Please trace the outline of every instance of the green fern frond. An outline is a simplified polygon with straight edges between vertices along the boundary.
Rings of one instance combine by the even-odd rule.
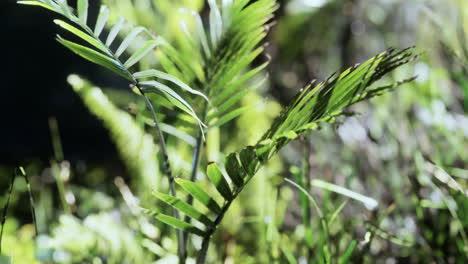
[[[250,64],[263,52],[264,48],[259,45],[265,37],[269,27],[266,23],[272,19],[273,13],[278,7],[274,0],[266,0],[254,1],[243,0],[241,1],[223,1],[220,7],[216,1],[208,1],[210,9],[209,22],[206,30],[199,13],[185,9],[180,10],[194,20],[194,32],[190,32],[187,26],[181,21],[181,30],[184,36],[176,48],[170,45],[165,45],[161,47],[158,53],[160,61],[164,69],[172,75],[176,76],[192,87],[207,94],[211,101],[201,114],[207,124],[211,127],[221,126],[242,114],[245,109],[239,109],[238,106],[240,101],[252,87],[246,85],[249,80],[265,68],[268,62],[247,71]]]

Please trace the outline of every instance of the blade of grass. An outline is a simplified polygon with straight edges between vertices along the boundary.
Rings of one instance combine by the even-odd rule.
[[[358,201],[364,204],[365,205],[367,209],[372,210],[376,209],[378,205],[378,202],[374,199],[355,192],[340,186],[320,180],[317,179],[313,179],[311,183],[313,186],[330,191],[346,196],[350,198]]]
[[[316,201],[310,193],[301,186],[291,180],[286,178],[285,181],[289,183],[295,187],[305,195],[311,201],[317,212],[320,218],[323,218],[323,213]]]
[[[357,244],[357,241],[353,239],[347,248],[344,254],[340,257],[339,262],[339,264],[347,264],[349,261],[355,248]]]

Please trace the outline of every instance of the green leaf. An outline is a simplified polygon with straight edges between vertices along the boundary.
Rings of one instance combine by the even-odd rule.
[[[78,44],[71,42],[62,38],[59,35],[57,39],[59,43],[60,43],[82,57],[92,62],[102,66],[111,70],[123,77],[131,81],[131,77],[121,65],[118,61],[115,60],[96,51]]]
[[[331,183],[316,179],[314,179],[311,183],[313,186],[330,191],[337,193],[358,201],[362,203],[370,210],[374,210],[378,206],[378,202],[374,199],[355,192],[351,190],[345,188]]]
[[[205,126],[198,117],[195,112],[192,108],[183,98],[170,88],[167,86],[163,84],[156,81],[144,81],[146,82],[142,82],[138,83],[142,86],[142,90],[146,92],[155,92],[159,91],[163,93],[169,100],[182,110],[193,117],[195,119],[196,119],[200,126],[200,129],[203,130],[202,126]]]
[[[72,12],[70,6],[69,8],[68,4],[66,0],[61,0],[57,1],[60,8],[62,12],[62,14],[71,20],[75,20]]]
[[[222,9],[223,25],[223,29],[226,30],[228,29],[231,19],[232,5],[233,7],[233,0],[223,0],[222,3]]]
[[[45,3],[40,2],[36,1],[18,1],[17,3],[19,4],[35,6],[39,6],[55,12],[57,12],[57,9],[53,8],[55,7],[50,6]]]
[[[221,214],[221,208],[216,201],[212,198],[201,188],[195,183],[191,181],[185,180],[180,178],[176,178],[178,179],[175,179],[176,183],[178,184],[186,191],[190,194],[197,200],[213,212],[217,214]]]
[[[246,173],[239,163],[238,159],[237,158],[237,153],[231,153],[226,159],[225,164],[227,173],[235,185],[240,188],[244,185],[244,180],[243,180],[246,175]]]
[[[64,29],[70,32],[89,43],[90,44],[100,50],[104,52],[108,55],[111,56],[109,52],[107,47],[98,40],[84,32],[69,24],[61,20],[56,19],[55,21],[54,19],[54,23],[58,25]]]
[[[186,214],[188,216],[197,220],[206,225],[210,227],[214,227],[215,226],[213,222],[206,216],[187,203],[176,197],[159,192],[155,191],[153,195],[167,204]]]
[[[106,41],[105,45],[109,47],[110,47],[113,42],[118,34],[122,28],[124,24],[125,20],[123,17],[120,17],[116,24],[112,27],[106,40]]]
[[[355,248],[357,244],[357,242],[356,240],[352,240],[351,242],[344,253],[339,259],[339,264],[347,264],[349,261]]]
[[[265,69],[268,64],[268,62],[267,62],[251,70],[234,80],[229,84],[227,88],[222,90],[214,96],[213,104],[214,104],[219,107],[219,106],[223,104],[232,97],[239,92],[239,89],[242,90],[245,83],[260,72],[261,70]],[[244,89],[247,90],[249,89]]]
[[[139,34],[145,30],[145,28],[143,27],[136,27],[127,35],[120,45],[115,53],[115,56],[118,58],[128,47],[131,43]]]
[[[340,204],[336,210],[332,213],[328,222],[329,227],[334,221],[342,210],[346,205],[348,201],[349,200],[346,200]]]
[[[184,141],[190,145],[194,147],[196,144],[196,140],[194,137],[187,133],[183,131],[176,128],[176,127],[163,123],[161,123],[159,124],[162,131],[169,134],[174,136]],[[151,120],[151,124],[153,124],[152,118]]]
[[[97,36],[98,37],[102,32],[105,26],[110,14],[110,12],[107,6],[102,5],[100,8],[99,14],[97,20],[94,31],[95,36]]]
[[[184,9],[180,9],[181,12],[187,12],[191,14],[194,17],[197,31],[198,37],[201,43],[206,56],[206,57],[210,58],[211,56],[211,52],[206,34],[201,17],[198,13],[192,10],[186,9],[182,8]]]
[[[240,152],[239,157],[242,165],[244,169],[250,177],[254,176],[260,164],[260,160],[258,158],[256,154],[255,148],[252,146],[248,146]]]
[[[88,0],[78,0],[77,5],[78,12],[78,16],[82,24],[86,24],[87,23],[88,13],[88,9],[89,5]]]
[[[215,186],[218,191],[225,199],[229,201],[233,199],[233,196],[230,189],[229,185],[221,172],[216,164],[217,163],[210,163],[207,168],[207,175]]]
[[[289,179],[285,178],[285,181],[289,183],[295,187],[305,195],[311,202],[315,208],[320,218],[323,218],[323,213],[318,204],[312,195],[306,190],[301,186],[293,181]]]
[[[242,107],[234,110],[228,113],[216,120],[211,124],[210,123],[210,127],[219,127],[238,117],[244,113],[248,110],[252,108],[251,106],[245,106],[247,107]]]
[[[220,10],[216,1],[214,0],[208,0],[208,3],[211,11],[209,16],[210,24],[210,32],[211,42],[213,47],[217,47],[218,44],[221,38],[223,25],[222,27],[222,19]]]
[[[132,75],[137,79],[142,79],[146,78],[153,77],[169,81],[177,85],[184,90],[188,91],[190,93],[203,97],[206,101],[210,101],[209,100],[203,93],[193,89],[178,79],[173,76],[163,72],[154,69],[150,69],[150,70],[141,71],[134,74]]]
[[[199,236],[205,236],[205,232],[194,226],[190,224],[177,219],[171,216],[166,215],[152,210],[145,209],[144,212],[154,217],[161,222],[162,222],[175,228],[187,232],[198,235]]]
[[[130,68],[139,61],[157,46],[163,44],[163,42],[159,40],[151,40],[146,42],[143,46],[134,53],[132,55],[124,64],[125,68]]]

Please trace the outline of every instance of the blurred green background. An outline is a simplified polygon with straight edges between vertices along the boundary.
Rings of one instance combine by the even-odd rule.
[[[416,75],[417,79],[392,93],[352,107],[356,115],[323,128],[290,145],[256,177],[233,206],[216,236],[209,254],[212,263],[305,263],[310,259],[330,259],[331,263],[468,263],[468,41],[468,2],[461,0],[442,1],[430,0],[281,0],[268,39],[267,52],[255,64],[271,61],[264,74],[269,76],[267,81],[244,99],[243,104],[258,106],[218,131],[223,153],[228,153],[255,142],[269,126],[272,120],[297,91],[314,79],[324,80],[332,73],[356,64],[390,47],[402,48],[415,45],[421,54],[418,60],[396,71],[391,77],[397,80]],[[21,7],[8,0],[0,3],[5,62],[0,138],[0,207],[6,203],[10,181],[18,165],[24,166],[31,184],[35,205],[39,237],[35,236],[26,181],[18,176],[14,185],[3,237],[1,263],[9,259],[15,263],[176,263],[176,242],[169,228],[135,213],[133,198],[145,205],[155,206],[155,200],[148,197],[152,188],[167,190],[167,184],[158,173],[158,162],[153,154],[158,147],[149,142],[145,150],[129,143],[129,138],[138,137],[151,142],[140,127],[134,127],[123,113],[144,109],[144,105],[133,95],[126,92],[126,82],[68,52],[54,41],[55,29],[50,14],[31,7]],[[121,14],[134,23],[146,26],[175,43],[180,38],[178,9],[184,7],[199,11],[205,18],[209,9],[203,0],[104,0],[113,12],[111,20]],[[83,93],[75,92],[67,82],[67,75],[76,72],[102,88],[117,107],[103,105],[108,115],[96,113],[92,105],[100,98],[89,98]],[[323,229],[320,215],[311,204],[308,212],[302,211],[308,199],[285,180],[306,179],[323,217],[331,221],[327,231]],[[187,175],[187,147],[174,141],[169,144],[178,174]],[[338,185],[367,199],[356,199],[337,193]],[[96,15],[100,1],[91,1],[92,15]]]

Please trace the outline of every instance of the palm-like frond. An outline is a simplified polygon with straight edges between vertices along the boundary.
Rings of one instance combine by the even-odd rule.
[[[163,84],[160,80],[168,80],[183,90],[207,98],[203,94],[192,89],[179,80],[172,76],[165,74],[154,74],[147,76],[147,72],[135,72],[132,67],[157,47],[165,44],[163,39],[154,35],[147,29],[143,27],[133,27],[128,35],[124,38],[115,51],[111,50],[111,46],[115,41],[125,22],[125,18],[121,18],[111,27],[110,31],[105,40],[101,40],[100,37],[107,23],[109,16],[109,9],[105,6],[101,6],[99,14],[93,30],[88,24],[88,0],[78,0],[76,13],[68,4],[66,0],[35,0],[33,1],[19,1],[20,4],[39,6],[50,10],[62,15],[75,24],[73,25],[61,20],[53,21],[60,27],[84,41],[88,46],[67,40],[58,35],[57,38],[58,42],[82,57],[90,61],[106,68],[114,72],[128,80],[141,91],[162,93],[170,102],[197,120],[201,126],[203,125],[193,109],[185,99],[168,86]],[[143,34],[146,38],[145,42],[123,62],[121,56],[133,42],[137,42],[137,37],[142,36]],[[152,79],[151,81],[140,83],[138,80],[142,74]]]
[[[224,163],[225,173],[214,163],[208,164],[207,175],[224,200],[223,205],[219,210],[213,197],[202,190],[197,183],[183,181],[177,181],[179,185],[195,198],[208,208],[212,208],[214,225],[218,225],[232,202],[261,167],[265,163],[284,146],[307,131],[318,129],[321,123],[331,122],[338,116],[343,114],[343,109],[352,104],[374,97],[394,88],[403,83],[413,80],[412,78],[390,85],[374,88],[369,87],[390,71],[415,59],[412,48],[402,50],[390,49],[370,59],[361,65],[350,68],[339,75],[332,75],[329,79],[314,86],[310,85],[300,91],[292,101],[276,119],[270,128],[256,145],[247,147],[240,151],[228,155]],[[209,237],[214,231],[213,227],[209,226],[202,232],[192,232],[195,234]],[[177,208],[166,197],[163,201]],[[189,228],[183,230],[190,232]],[[165,221],[173,226],[170,221]]]
[[[267,66],[267,62],[246,72],[247,67],[262,53],[264,48],[258,45],[265,37],[269,27],[265,24],[273,18],[272,14],[278,6],[274,0],[263,0],[252,2],[248,0],[232,1],[223,1],[220,7],[216,1],[209,0],[208,3],[211,10],[209,17],[209,26],[206,31],[199,13],[182,8],[181,12],[188,14],[189,18],[194,19],[194,32],[191,32],[184,22],[181,22],[181,29],[184,36],[179,42],[178,48],[168,45],[161,46],[158,54],[161,64],[166,71],[182,80],[190,86],[208,95],[211,101],[207,106],[202,108],[200,115],[210,127],[220,126],[240,115],[246,109],[239,109],[238,104],[243,97],[248,92],[250,87],[245,83]]]

